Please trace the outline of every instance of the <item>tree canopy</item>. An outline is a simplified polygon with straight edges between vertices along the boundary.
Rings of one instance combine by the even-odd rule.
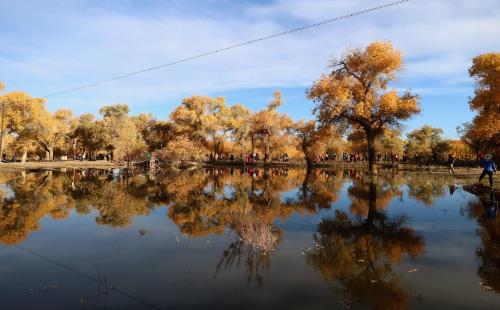
[[[370,171],[372,171],[375,157],[374,141],[377,136],[381,135],[386,128],[397,128],[401,125],[401,121],[407,119],[420,112],[418,96],[409,92],[399,95],[396,90],[389,89],[389,84],[403,67],[401,52],[395,49],[390,42],[375,42],[368,45],[365,49],[357,48],[348,50],[341,58],[332,60],[331,64],[332,72],[322,75],[307,92],[308,98],[316,102],[314,112],[319,122],[323,124],[343,124],[355,129],[360,129],[364,131],[368,142],[368,151],[370,162]]]

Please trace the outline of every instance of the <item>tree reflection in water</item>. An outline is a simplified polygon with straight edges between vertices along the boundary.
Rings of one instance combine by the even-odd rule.
[[[5,244],[16,244],[26,239],[30,232],[39,229],[39,222],[44,216],[48,215],[55,219],[63,219],[67,217],[70,209],[74,207],[75,203],[66,193],[69,180],[53,177],[52,172],[44,172],[42,173],[34,173],[24,174],[7,182],[14,194],[7,197],[3,197],[0,213],[0,241]]]
[[[382,212],[390,200],[401,194],[397,187],[402,183],[402,177],[395,175],[389,175],[390,182],[380,180],[374,183],[367,183],[363,173],[352,171],[282,169],[252,170],[209,169],[204,171],[184,172],[173,172],[164,177],[158,177],[153,181],[141,175],[128,178],[105,171],[73,171],[66,173],[53,173],[49,172],[27,173],[21,177],[6,181],[14,196],[2,191],[2,209],[0,215],[0,242],[7,244],[16,244],[26,239],[31,232],[39,229],[39,222],[46,214],[55,219],[66,218],[72,209],[81,214],[96,213],[95,223],[114,227],[126,227],[131,224],[135,216],[149,214],[151,210],[159,206],[168,206],[168,216],[184,235],[196,237],[222,233],[228,228],[234,239],[222,254],[216,269],[217,274],[224,269],[244,267],[247,284],[262,288],[265,273],[270,267],[272,255],[281,242],[283,232],[276,222],[285,220],[293,214],[312,215],[323,209],[329,208],[336,201],[346,177],[354,181],[348,193],[352,203],[350,211],[356,218],[351,220],[346,213],[337,211],[334,218],[325,220],[320,224],[316,240],[320,246],[308,255],[308,261],[328,279],[340,281],[355,298],[376,305],[376,290],[384,290],[396,296],[391,300],[403,304],[408,293],[398,287],[398,280],[391,270],[391,265],[399,261],[404,253],[413,258],[420,254],[423,248],[423,241],[410,229],[404,227],[404,218],[390,219]],[[293,193],[295,189],[295,196],[282,198],[284,192]],[[370,292],[363,289],[370,286]]]
[[[339,210],[335,211],[335,217],[328,219],[323,219],[318,227],[318,231],[314,236],[315,244],[314,248],[306,253],[307,262],[324,277],[326,281],[340,286],[341,291],[348,296],[351,302],[368,305],[374,309],[403,309],[408,307],[410,293],[402,287],[398,276],[393,270],[393,265],[400,263],[402,256],[407,255],[411,260],[422,254],[424,247],[423,238],[412,229],[405,226],[405,217],[390,218],[382,211],[393,197],[400,195],[399,191],[392,185],[379,179],[374,181],[355,180],[352,186],[348,191],[352,202],[351,211],[355,217],[349,217],[347,213]]]
[[[76,171],[69,173],[54,173],[50,171],[25,173],[7,182],[7,186],[14,193],[8,197],[3,197],[0,213],[0,241],[5,244],[17,244],[26,239],[31,232],[39,229],[39,223],[42,218],[48,215],[54,219],[66,219],[72,209],[81,214],[88,214],[93,210],[97,211],[96,223],[116,227],[124,227],[130,224],[134,216],[147,214],[154,205],[147,200],[148,186],[146,178],[142,176],[137,176],[132,178],[114,177],[107,171]]]
[[[234,240],[226,249],[216,267],[216,277],[222,268],[229,270],[234,267],[239,268],[243,262],[245,270],[247,286],[253,283],[256,288],[262,288],[264,284],[264,278],[263,273],[269,271],[272,253],[281,242],[282,230],[273,223],[279,218],[283,219],[291,215],[294,211],[298,210],[297,206],[285,204],[281,201],[281,193],[297,187],[301,178],[302,171],[295,171],[288,173],[288,171],[275,169],[275,170],[264,170],[262,175],[253,171],[249,176],[239,177],[230,182],[232,189],[231,193],[223,198],[226,221],[233,234]]]
[[[264,170],[262,174],[253,172],[249,176],[236,178],[230,182],[232,189],[232,193],[224,198],[224,209],[226,213],[227,223],[234,235],[234,240],[224,252],[216,268],[216,275],[220,272],[221,268],[230,269],[234,266],[238,268],[243,263],[246,269],[246,277],[247,285],[254,283],[255,288],[262,288],[264,278],[262,273],[268,271],[270,267],[271,257],[275,248],[281,243],[282,230],[274,224],[277,219],[283,220],[294,213],[303,214],[315,214],[318,208],[328,208],[335,199],[342,183],[337,180],[332,180],[326,172],[318,171],[288,170],[275,169],[273,170]],[[283,201],[280,194],[297,188],[300,188],[296,197]]]
[[[224,169],[209,169],[205,171],[183,172],[175,171],[153,181],[142,175],[127,177],[100,170],[82,171],[24,173],[20,175],[4,175],[6,187],[1,192],[2,208],[0,212],[0,242],[7,244],[16,244],[25,240],[30,233],[39,229],[39,221],[47,215],[55,219],[66,219],[72,210],[80,214],[96,213],[95,222],[100,225],[115,227],[128,227],[133,221],[134,217],[149,214],[151,210],[159,206],[168,206],[168,216],[184,235],[195,237],[222,233],[228,228],[235,238],[222,256],[218,269],[229,268],[244,257],[246,261],[247,281],[254,282],[258,287],[262,285],[262,272],[268,269],[272,253],[280,243],[282,232],[275,222],[286,219],[293,214],[313,214],[320,208],[327,208],[337,197],[337,193],[343,182],[340,178],[327,177],[325,172],[317,171],[311,174],[303,170],[274,169],[245,171]],[[289,192],[302,186],[304,195],[288,201],[282,199],[282,192]]]
[[[411,174],[406,177],[406,183],[409,190],[408,195],[418,201],[422,202],[428,206],[432,206],[437,198],[444,196],[446,192],[445,190],[450,181],[450,177],[444,176],[434,175],[434,176],[422,174]]]
[[[322,209],[329,209],[334,202],[338,199],[338,195],[340,190],[344,184],[345,180],[340,172],[335,170],[316,169],[314,170],[307,170],[302,183],[298,189],[295,197],[287,199],[287,205],[294,206],[298,209],[307,210],[310,214],[314,214]]]
[[[481,243],[480,247],[476,249],[476,255],[480,263],[478,270],[478,274],[481,278],[483,287],[488,290],[493,290],[500,294],[500,219],[498,215],[500,196],[498,192],[491,191],[490,193],[486,193],[478,194],[479,200],[469,204],[467,211],[470,216],[476,219],[480,227],[477,231],[478,236],[480,237]]]

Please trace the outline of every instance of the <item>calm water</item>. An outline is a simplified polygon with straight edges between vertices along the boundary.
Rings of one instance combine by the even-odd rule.
[[[0,173],[0,197],[3,201],[0,216],[0,283],[1,309],[403,309],[500,309],[500,220],[496,217],[494,196],[477,197],[465,192],[454,178],[388,171],[371,182],[361,171],[331,171],[276,170],[252,172],[211,170],[174,174],[153,179],[146,176],[123,177],[110,171],[71,171],[62,172]]]

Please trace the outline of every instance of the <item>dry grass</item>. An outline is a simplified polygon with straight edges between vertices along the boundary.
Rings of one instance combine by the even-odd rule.
[[[233,228],[239,238],[254,249],[259,251],[263,254],[267,254],[275,249],[279,239],[279,235],[271,224],[267,223],[260,219],[255,217],[248,216],[243,219],[241,218],[233,221]]]

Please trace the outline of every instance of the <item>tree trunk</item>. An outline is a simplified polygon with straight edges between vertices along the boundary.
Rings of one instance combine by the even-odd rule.
[[[215,144],[215,153],[220,154],[222,153],[222,139],[219,139]]]
[[[372,130],[367,130],[366,132],[368,148],[368,158],[369,170],[370,174],[373,174],[374,170],[375,154],[376,156],[375,145],[375,135],[370,131]]]
[[[251,153],[254,154],[255,152],[255,139],[254,135],[251,135]]]
[[[268,135],[266,135],[265,142],[265,147],[264,162],[265,164],[269,163],[270,159],[270,154],[269,156],[270,150],[269,140],[270,136]]]
[[[309,170],[313,163],[312,160],[308,154],[307,149],[303,144],[302,146],[302,150],[304,154],[308,168],[308,173],[309,171]]]
[[[42,144],[45,149],[45,155],[47,161],[53,161],[53,149],[54,149],[53,145],[47,144],[49,143],[43,143],[42,141]]]
[[[26,161],[27,157],[27,150],[25,147],[23,150],[23,154],[21,160],[22,164],[23,163]]]

